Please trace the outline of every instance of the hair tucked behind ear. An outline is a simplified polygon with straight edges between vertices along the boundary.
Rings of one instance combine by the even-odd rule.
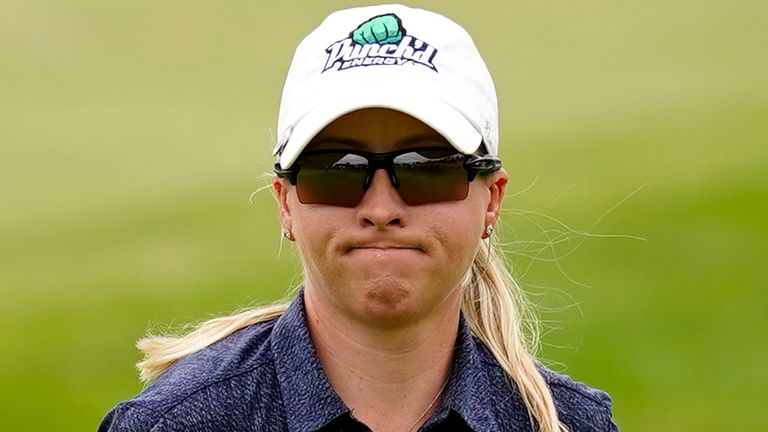
[[[489,244],[490,238],[481,244],[465,282],[462,303],[462,310],[473,332],[489,349],[519,390],[530,415],[535,419],[540,432],[568,431],[559,420],[552,396],[548,386],[536,367],[535,353],[538,347],[539,335],[538,320],[524,293],[514,280],[503,258],[503,254],[497,246]]]

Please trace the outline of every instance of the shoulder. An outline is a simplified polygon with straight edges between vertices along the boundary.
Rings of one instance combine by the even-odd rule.
[[[193,417],[201,413],[220,412],[235,412],[258,399],[274,397],[271,393],[278,391],[272,359],[270,338],[275,320],[271,320],[241,329],[201,350],[180,360],[142,390],[135,398],[119,404],[105,416],[99,428],[99,432],[168,430],[162,426],[170,416],[177,422],[187,416]],[[207,422],[211,419],[197,419]]]
[[[571,431],[618,431],[617,425],[613,422],[611,408],[612,404],[611,397],[604,391],[593,388],[581,382],[575,381],[567,375],[555,372],[539,365],[539,371],[550,388],[561,421],[567,425]]]
[[[537,363],[537,368],[551,392],[561,422],[572,432],[614,432],[619,430],[612,418],[612,402],[608,393],[574,380],[567,375],[555,372]],[[515,422],[524,422],[528,417],[523,400],[517,388],[486,346],[478,340],[477,344],[481,358],[490,379],[490,386],[494,388],[498,395],[506,395],[502,400],[507,401],[499,405],[499,409],[503,411],[500,416]]]

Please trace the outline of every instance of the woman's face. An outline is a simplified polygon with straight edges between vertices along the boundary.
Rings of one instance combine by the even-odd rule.
[[[382,326],[402,325],[429,315],[456,308],[461,294],[458,285],[471,264],[486,227],[496,221],[506,182],[506,174],[501,170],[471,182],[467,198],[460,201],[446,201],[410,206],[403,201],[384,170],[378,170],[373,177],[372,183],[357,207],[343,207],[299,202],[294,188],[286,181],[275,178],[273,183],[279,199],[283,226],[291,230],[298,246],[305,270],[305,293],[316,308],[354,320]],[[452,147],[445,139],[424,123],[406,114],[386,109],[364,109],[343,116],[322,130],[309,145],[308,149],[332,148],[343,149],[355,148],[372,152],[385,152],[412,147],[439,146]]]

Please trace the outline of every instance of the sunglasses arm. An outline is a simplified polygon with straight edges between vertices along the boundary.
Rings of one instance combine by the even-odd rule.
[[[492,155],[485,155],[481,156],[474,156],[470,158],[465,162],[464,166],[467,173],[467,178],[469,182],[472,182],[478,174],[496,171],[502,167],[501,160]]]
[[[297,181],[298,170],[295,165],[287,169],[281,168],[280,163],[276,162],[274,165],[273,171],[278,178],[287,178],[290,184],[295,186]]]

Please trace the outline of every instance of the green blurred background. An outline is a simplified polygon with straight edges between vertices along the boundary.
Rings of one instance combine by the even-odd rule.
[[[523,285],[531,291],[547,327],[542,356],[553,367],[612,394],[616,420],[624,431],[765,431],[766,413],[768,302],[768,221],[768,1],[549,1],[465,2],[413,1],[454,18],[472,33],[496,80],[501,110],[502,154],[512,179],[502,234]],[[269,190],[249,195],[266,184],[282,82],[296,43],[333,9],[367,2],[152,1],[4,0],[0,1],[0,415],[4,430],[93,431],[108,408],[141,390],[133,365],[140,358],[132,343],[150,328],[165,329],[277,298],[300,280],[295,254],[287,244],[281,255],[277,214]]]

